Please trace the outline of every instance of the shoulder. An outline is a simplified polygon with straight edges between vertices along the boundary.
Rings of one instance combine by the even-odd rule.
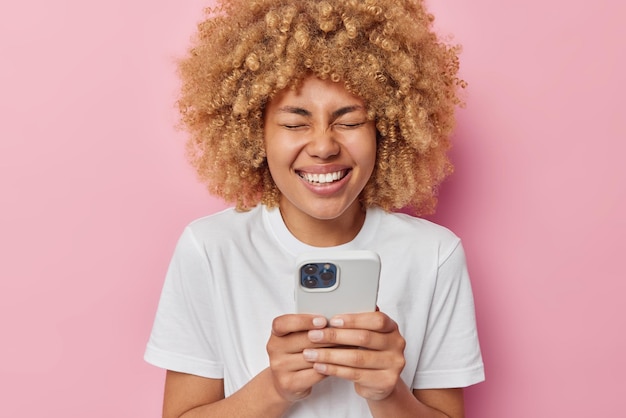
[[[414,258],[436,260],[440,263],[449,257],[452,253],[461,249],[461,239],[449,229],[428,220],[401,213],[385,212],[381,209],[374,209],[380,219],[375,238],[381,249],[390,250],[396,254],[400,254],[408,258]]]
[[[228,208],[210,215],[199,218],[191,222],[187,225],[186,230],[199,237],[210,235],[219,234],[231,233],[241,230],[245,230],[255,225],[258,225],[262,216],[262,207],[260,205],[248,211],[238,211],[233,208]]]
[[[412,216],[407,214],[395,212],[385,212],[381,209],[370,209],[379,212],[380,220],[380,229],[396,236],[414,239],[419,238],[422,240],[427,240],[433,242],[459,242],[459,237],[449,229],[445,227],[425,219]]]
[[[233,208],[229,208],[204,217],[199,218],[189,223],[184,229],[178,241],[178,247],[192,249],[202,252],[210,248],[223,247],[228,247],[230,242],[235,246],[246,241],[249,236],[257,231],[264,228],[263,211],[262,206],[258,206],[248,211],[238,211]]]

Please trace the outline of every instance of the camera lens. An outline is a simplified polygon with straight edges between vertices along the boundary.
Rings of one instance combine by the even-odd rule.
[[[317,265],[313,264],[308,264],[304,266],[302,270],[303,270],[304,274],[308,275],[312,275],[316,273],[317,273],[318,269]]]
[[[304,287],[309,288],[314,288],[317,286],[318,280],[315,276],[307,276],[301,280]]]
[[[327,282],[333,280],[334,278],[334,274],[332,271],[328,270],[325,270],[320,273],[320,277],[323,281]]]

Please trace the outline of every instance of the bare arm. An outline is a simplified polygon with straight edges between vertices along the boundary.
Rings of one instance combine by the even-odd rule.
[[[464,393],[462,388],[452,388],[448,389],[431,389],[413,390],[414,396],[423,403],[444,412],[449,418],[464,418],[465,414],[464,405]]]
[[[163,418],[186,418],[216,416],[275,416],[279,417],[287,410],[289,403],[283,402],[281,397],[276,397],[277,401],[273,407],[268,395],[264,394],[262,389],[271,389],[272,385],[262,381],[266,377],[258,376],[258,382],[251,381],[236,397],[231,397],[228,402],[221,402],[224,398],[223,379],[209,379],[187,374],[168,371],[166,377]],[[461,389],[414,390],[412,396],[405,386],[381,401],[370,401],[370,408],[376,417],[379,409],[382,416],[391,416],[399,418],[408,413],[413,414],[407,416],[464,418],[464,412],[463,393]],[[253,401],[246,401],[247,396],[251,397]],[[420,411],[418,415],[411,411]],[[407,393],[401,393],[405,388]],[[266,370],[261,374],[267,374]]]
[[[354,382],[355,391],[366,400],[374,417],[415,418],[464,418],[462,389],[417,390],[411,391],[401,379],[400,374],[405,364],[404,353],[405,341],[400,334],[396,323],[381,311],[371,313],[339,315],[329,321],[333,327],[308,332],[312,342],[355,347],[350,349],[322,348],[304,350],[303,357],[314,364],[313,368],[322,374],[340,377]]]
[[[249,417],[277,418],[282,416],[293,403],[308,396],[314,384],[326,377],[315,371],[310,363],[303,359],[302,352],[305,348],[325,347],[329,345],[311,343],[307,335],[308,330],[326,327],[326,320],[309,315],[285,315],[275,319],[272,325],[272,332],[267,345],[270,367],[261,372],[235,393],[225,398],[223,379],[211,379],[168,370],[166,378],[163,413],[164,418]]]
[[[269,369],[266,369],[254,378],[232,396],[224,398],[223,379],[210,379],[187,374],[168,371],[166,378],[163,414],[164,418],[224,417],[281,417],[289,407],[291,403],[282,398],[274,388]]]
[[[413,390],[412,393],[401,380],[399,384],[396,388],[387,398],[379,401],[368,401],[368,404],[374,417],[387,417],[392,416],[396,418],[410,417],[415,418],[464,418],[464,410],[463,393],[462,389],[445,389]]]

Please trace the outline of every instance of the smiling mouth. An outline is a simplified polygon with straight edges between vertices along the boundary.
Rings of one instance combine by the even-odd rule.
[[[304,180],[311,184],[317,184],[315,185],[323,184],[327,184],[335,182],[340,180],[346,176],[349,170],[342,170],[323,174],[315,174],[303,172],[296,173]]]

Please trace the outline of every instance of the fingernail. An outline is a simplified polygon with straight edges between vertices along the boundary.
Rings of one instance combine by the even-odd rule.
[[[314,370],[315,370],[320,373],[325,373],[327,369],[327,368],[326,364],[316,363],[313,366]]]
[[[325,326],[326,322],[326,319],[322,317],[317,317],[312,320],[314,326],[319,326],[317,327]]]
[[[308,336],[311,341],[318,341],[322,339],[323,337],[323,332],[320,330],[311,330],[308,332]]]
[[[344,324],[344,320],[340,318],[332,318],[330,321],[330,325],[336,327],[342,327]]]
[[[313,361],[317,359],[318,357],[318,352],[315,350],[310,349],[306,349],[303,351],[303,355],[306,360],[310,360]]]

